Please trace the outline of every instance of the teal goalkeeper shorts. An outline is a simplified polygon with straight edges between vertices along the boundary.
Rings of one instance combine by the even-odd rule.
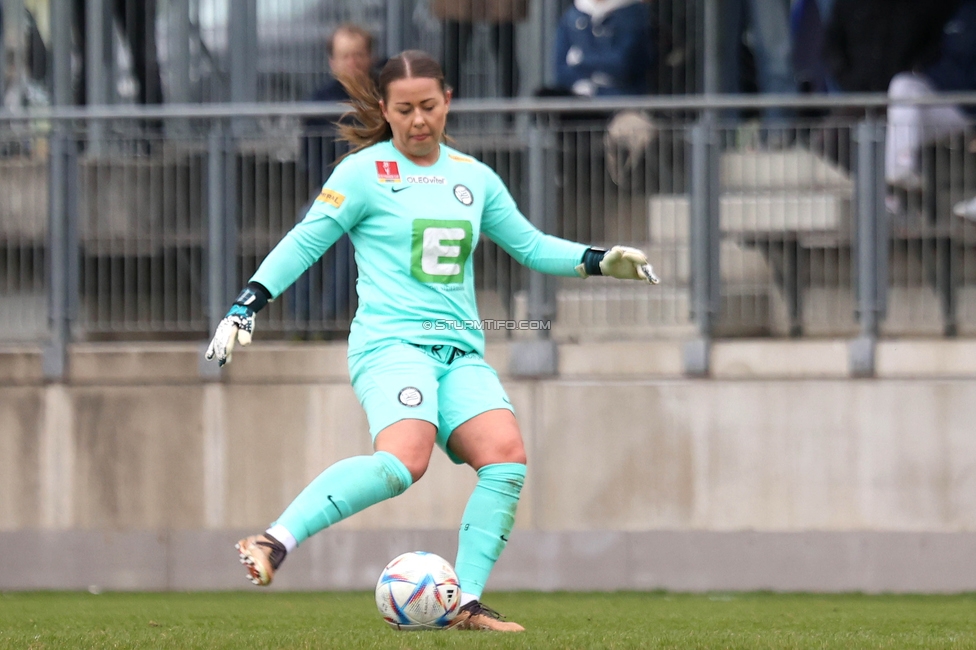
[[[462,460],[448,450],[448,438],[457,427],[473,417],[490,410],[507,409],[514,413],[513,407],[495,371],[476,352],[466,352],[449,345],[416,345],[403,342],[396,342],[349,356],[349,368],[353,388],[367,415],[370,433],[374,441],[380,431],[402,419],[421,419],[437,426],[436,442],[454,463],[463,464]]]

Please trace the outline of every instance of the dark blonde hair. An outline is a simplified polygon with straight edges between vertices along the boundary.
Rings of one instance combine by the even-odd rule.
[[[372,78],[356,78],[341,74],[339,80],[349,95],[352,109],[337,124],[340,139],[351,143],[354,147],[346,156],[392,138],[392,128],[383,116],[380,101],[387,102],[389,85],[395,81],[407,78],[429,78],[437,81],[443,93],[448,90],[441,67],[435,59],[425,52],[418,50],[407,50],[389,59],[379,74],[378,83],[374,83]],[[350,124],[346,119],[347,115],[354,117],[359,124]]]

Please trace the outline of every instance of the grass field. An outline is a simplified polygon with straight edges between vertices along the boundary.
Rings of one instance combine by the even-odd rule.
[[[168,593],[164,594],[0,593],[0,648],[391,648],[395,649],[462,648],[976,648],[976,596],[898,596],[735,594],[684,595],[657,593],[574,594],[492,593],[484,601],[527,627],[527,633],[510,635],[469,632],[396,632],[384,626],[368,593]]]

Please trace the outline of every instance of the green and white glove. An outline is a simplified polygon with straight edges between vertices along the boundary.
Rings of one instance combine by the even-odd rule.
[[[582,262],[576,267],[577,273],[584,278],[595,275],[602,275],[619,279],[641,280],[651,284],[659,284],[660,280],[656,275],[645,254],[639,249],[623,246],[614,246],[608,251],[598,248],[590,248],[584,253]]]
[[[250,283],[241,292],[224,318],[220,321],[205,356],[209,360],[216,359],[220,367],[231,360],[233,350],[238,340],[242,346],[248,345],[251,341],[255,325],[255,313],[265,306],[270,300],[270,295],[264,287],[256,283]]]

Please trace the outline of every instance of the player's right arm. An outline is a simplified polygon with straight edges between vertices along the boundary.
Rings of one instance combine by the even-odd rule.
[[[296,224],[266,257],[218,326],[206,354],[206,359],[216,359],[220,366],[229,361],[236,342],[246,345],[250,342],[254,327],[254,315],[270,301],[277,297],[317,260],[346,232],[356,225],[366,212],[366,194],[359,181],[358,158],[350,157],[338,165],[300,223]]]
[[[295,225],[292,229],[266,257],[250,280],[263,285],[276,298],[316,261],[346,232],[353,228],[366,213],[366,193],[361,186],[358,158],[353,157],[345,160],[337,166],[301,222]]]

